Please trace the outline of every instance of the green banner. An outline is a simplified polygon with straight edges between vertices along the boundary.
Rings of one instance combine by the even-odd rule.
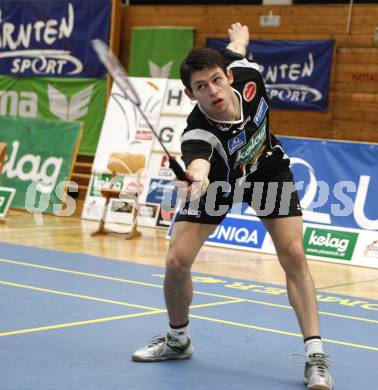
[[[345,231],[325,229],[307,227],[304,236],[304,245],[306,254],[338,259],[343,260],[351,260],[358,237],[358,233]]]
[[[7,143],[7,151],[6,160],[0,180],[0,186],[15,188],[16,192],[11,207],[26,209],[38,208],[42,212],[57,212],[61,207],[65,181],[69,180],[76,148],[81,136],[81,123],[76,122],[52,121],[27,118],[19,118],[0,116],[0,140]]]
[[[95,154],[105,112],[106,86],[106,80],[59,78],[21,78],[0,76],[0,116],[7,116],[83,122],[83,136],[79,152],[83,154]]]
[[[137,27],[132,29],[131,46],[129,66],[129,72],[131,76],[179,79],[179,68],[181,62],[188,52],[193,46],[193,37],[194,29],[187,27],[183,28],[165,27],[147,28]]]
[[[10,208],[15,191],[15,189],[13,188],[0,187],[0,220],[4,220],[8,210]]]

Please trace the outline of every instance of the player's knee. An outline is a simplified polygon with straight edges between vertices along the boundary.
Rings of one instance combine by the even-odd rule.
[[[306,258],[304,252],[303,245],[301,241],[293,241],[284,248],[279,251],[279,257],[282,265],[286,273],[294,273],[301,272],[299,273],[307,272],[308,267],[307,266]]]
[[[168,253],[167,257],[166,258],[166,269],[170,274],[174,274],[177,277],[183,277],[190,273],[190,266],[186,260],[183,256],[180,256],[174,253]]]

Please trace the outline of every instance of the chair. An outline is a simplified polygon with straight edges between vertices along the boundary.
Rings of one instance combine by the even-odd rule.
[[[109,202],[111,198],[126,199],[134,199],[134,204],[132,208],[132,224],[131,231],[126,234],[126,239],[130,239],[141,236],[141,234],[137,229],[137,223],[139,206],[140,184],[140,176],[145,167],[145,156],[141,154],[117,153],[112,153],[109,158],[107,168],[112,173],[112,179],[107,187],[101,189],[101,194],[106,199],[105,203],[103,216],[99,223],[98,229],[90,235],[93,235],[91,236],[113,232],[112,231],[105,229],[105,221]],[[122,189],[114,188],[114,178],[118,175],[134,175],[137,177],[136,184],[136,191],[122,191]]]
[[[2,142],[0,142],[0,175],[4,166],[5,154],[6,154],[7,144]]]

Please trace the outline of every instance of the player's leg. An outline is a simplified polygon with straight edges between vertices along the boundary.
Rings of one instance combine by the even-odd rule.
[[[133,360],[144,362],[158,361],[172,359],[186,359],[191,357],[193,353],[191,342],[189,335],[188,322],[189,308],[192,298],[192,291],[191,268],[197,254],[207,237],[213,232],[217,225],[188,222],[189,221],[179,221],[174,224],[169,248],[166,259],[166,269],[164,285],[164,293],[170,324],[169,330],[166,336],[160,336],[152,340],[150,344],[134,352],[132,356]]]
[[[215,229],[217,225],[212,225],[188,222],[183,221],[175,224],[172,233],[172,235],[166,259],[166,268],[164,286],[164,293],[170,324],[177,327],[188,322],[189,306],[192,300],[192,283],[190,271],[196,256],[201,247],[208,237]]]
[[[327,359],[324,353],[322,343],[320,337],[320,330],[316,298],[316,292],[314,284],[306,259],[303,247],[302,216],[294,216],[285,218],[264,218],[263,221],[274,243],[279,260],[286,274],[287,289],[290,302],[294,309],[296,314],[304,337],[306,360],[304,380],[310,390],[332,390],[334,387],[334,383],[328,369]]]
[[[313,280],[305,256],[303,247],[302,216],[295,216],[284,218],[261,218],[274,243],[279,261],[285,272],[289,300],[295,311],[304,337],[305,338],[320,334],[319,321],[317,311],[316,294]]]

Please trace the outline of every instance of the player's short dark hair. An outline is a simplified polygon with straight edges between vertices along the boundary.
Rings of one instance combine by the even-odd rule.
[[[204,69],[213,69],[217,67],[221,68],[226,75],[226,66],[222,55],[218,51],[208,48],[193,48],[189,53],[185,59],[181,62],[180,69],[180,76],[181,80],[186,88],[192,91],[190,83],[192,74],[197,71],[200,71]]]

